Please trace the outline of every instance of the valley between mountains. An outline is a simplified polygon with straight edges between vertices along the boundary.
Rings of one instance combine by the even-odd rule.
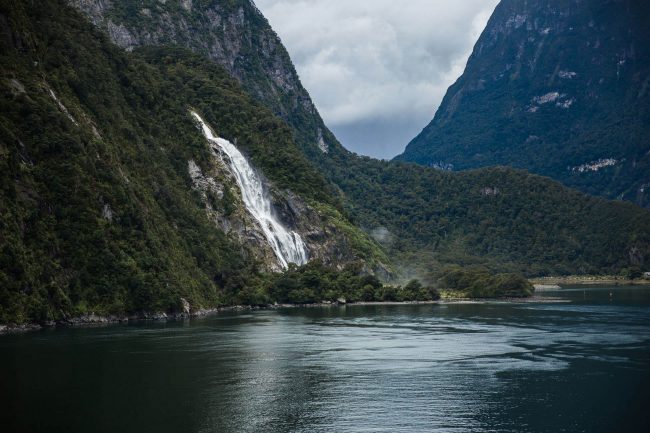
[[[589,23],[613,8],[613,0],[586,11],[571,7],[575,1],[555,0],[552,8],[540,4],[502,0],[476,47],[464,76],[452,87],[436,118],[396,161],[381,161],[348,152],[325,125],[281,42],[260,11],[248,0],[59,0],[0,2],[0,324],[69,323],[82,316],[147,317],[154,315],[180,316],[225,306],[374,301],[432,301],[448,290],[466,297],[529,296],[533,288],[526,278],[578,274],[619,274],[635,276],[650,268],[650,219],[642,189],[648,174],[641,144],[648,133],[645,50],[633,19],[633,54],[627,50],[620,83],[597,96],[593,79],[586,89],[576,83],[593,72],[582,64],[563,70],[538,59],[543,67],[526,69],[525,55],[548,57],[546,28],[566,30],[567,22],[578,22],[589,40],[610,31],[617,35],[634,10],[617,15],[617,27],[593,30]],[[536,141],[554,160],[537,165],[519,146],[530,115]],[[585,126],[557,139],[544,134],[556,113],[563,115],[580,106],[580,113],[566,120]],[[511,54],[520,39],[535,32],[537,38],[521,49],[520,62],[497,65],[494,52]],[[506,106],[517,106],[515,122],[476,117],[473,109],[483,112],[491,99],[497,108],[491,114],[505,117]],[[516,104],[489,97],[508,87],[499,67],[516,83]],[[620,122],[615,111],[622,103],[635,115]],[[562,171],[569,157],[551,150],[563,145],[576,170]],[[542,89],[552,69],[556,94]],[[617,47],[603,43],[603,57],[612,56]],[[600,128],[603,115],[617,127]],[[489,72],[492,81],[481,84],[480,75]],[[539,99],[526,99],[531,86]],[[596,171],[607,175],[591,182]],[[482,133],[496,139],[488,145]],[[444,170],[450,164],[463,171]]]

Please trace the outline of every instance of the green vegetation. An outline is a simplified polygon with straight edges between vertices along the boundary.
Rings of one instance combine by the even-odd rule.
[[[440,290],[447,293],[447,296],[456,297],[479,298],[520,297],[527,297],[533,294],[534,289],[532,285],[528,280],[521,276],[516,274],[499,274],[491,275],[487,269],[479,267],[462,268],[457,266],[450,266],[441,270],[437,277],[437,285]]]
[[[103,13],[116,23],[124,25],[140,44],[164,43],[167,38],[225,66],[250,94],[287,122],[299,147],[307,158],[318,167],[335,192],[337,202],[345,205],[339,212],[347,228],[363,227],[368,233],[379,231],[388,234],[381,241],[396,270],[408,275],[421,275],[446,264],[484,265],[494,272],[517,272],[531,275],[617,272],[631,265],[644,267],[650,260],[650,224],[648,214],[634,207],[585,197],[548,179],[505,168],[493,168],[463,173],[448,173],[401,163],[387,163],[353,155],[345,150],[323,123],[301,85],[288,55],[264,18],[245,0],[195,2],[191,13],[170,1],[163,4],[152,1],[117,0]],[[499,134],[498,142],[517,136],[526,124],[507,122],[481,125],[478,130],[483,133],[495,133],[510,128],[511,135]],[[357,233],[355,246],[378,257],[377,245]],[[551,158],[561,153],[556,149],[543,153],[533,142],[534,158]],[[227,25],[211,28],[206,17],[218,14]],[[124,13],[124,7],[151,9],[150,17],[139,13]],[[476,122],[463,122],[454,128],[459,131],[470,131]],[[209,47],[241,47],[241,52],[220,51]],[[329,151],[322,154],[317,145],[320,134]],[[480,116],[493,111],[487,104],[475,110]],[[545,123],[542,128],[549,133],[564,131]],[[475,98],[469,97],[460,101],[471,108]],[[242,10],[243,22],[236,24],[235,14]],[[494,98],[483,103],[498,103],[500,99]],[[603,106],[614,112],[616,104]],[[454,148],[461,148],[468,143],[455,143]],[[105,16],[99,27],[108,25]],[[154,40],[146,38],[146,34],[155,34]]]
[[[142,62],[129,62],[122,52],[60,2],[5,2],[0,2],[0,14],[9,26],[0,51],[2,58],[0,106],[1,191],[0,240],[0,321],[53,320],[88,312],[121,314],[145,309],[171,311],[179,309],[182,296],[201,306],[221,303],[240,285],[246,284],[256,266],[231,239],[213,228],[189,187],[187,159],[207,160],[205,143],[194,127],[181,101],[170,100],[169,86],[162,85],[155,70]],[[61,107],[50,94],[50,90],[58,97]]]
[[[104,3],[99,13],[83,1],[71,0],[83,9],[87,7],[95,20],[99,18],[99,27],[107,30],[109,21],[113,26],[122,26],[128,30],[131,37],[117,41],[122,47],[143,45],[162,46],[181,46],[188,49],[204,58],[209,58],[222,66],[240,83],[247,92],[291,126],[302,149],[311,158],[318,158],[321,153],[317,146],[319,128],[326,130],[306,91],[301,85],[288,53],[264,16],[260,14],[253,2],[246,0],[193,0],[189,9],[181,6],[179,0],[120,0]]]
[[[644,273],[643,272],[639,267],[635,266],[621,270],[621,275],[627,279],[630,280],[640,279],[644,277]]]
[[[164,91],[176,95],[176,101],[180,107],[194,107],[215,129],[215,133],[237,144],[238,148],[250,158],[254,166],[262,169],[263,173],[280,189],[289,189],[307,199],[317,202],[342,207],[333,197],[333,192],[323,176],[306,159],[295,144],[289,127],[267,109],[247,96],[238,84],[219,66],[184,49],[146,47],[137,50],[131,60],[136,64],[141,60],[145,62],[147,67],[156,69],[157,85]],[[148,110],[146,105],[141,109]]]
[[[206,168],[210,157],[205,141],[189,115],[188,107],[197,108],[222,136],[235,140],[276,187],[292,191],[334,213],[341,205],[329,192],[329,184],[305,159],[292,140],[291,130],[268,110],[253,101],[221,67],[178,49],[150,49],[129,55],[111,43],[63,1],[29,1],[17,3],[4,0],[0,2],[0,22],[7,23],[0,38],[0,240],[0,322],[48,321],[93,312],[100,314],[122,314],[148,310],[178,312],[183,297],[196,308],[235,303],[262,281],[257,264],[239,243],[216,228],[209,219],[188,175],[188,159]],[[220,207],[232,211],[233,199],[225,193]]]
[[[650,261],[650,213],[629,203],[615,202],[586,196],[547,178],[531,175],[523,171],[499,167],[458,173],[444,172],[412,164],[395,162],[388,163],[363,157],[347,156],[330,160],[323,172],[344,192],[349,213],[354,223],[371,231],[382,226],[391,235],[384,245],[397,269],[405,268],[419,275],[448,264],[482,265],[494,272],[517,272],[528,276],[615,272],[632,264],[645,268]]]
[[[409,268],[403,275],[434,275],[450,263],[464,266],[453,288],[477,296],[502,296],[521,291],[521,277],[497,274],[503,272],[536,275],[612,271],[635,267],[644,270],[650,261],[650,214],[632,205],[585,197],[552,181],[512,169],[494,168],[458,174],[441,172],[410,164],[381,162],[349,154],[340,146],[305,99],[284,116],[290,127],[256,100],[266,101],[254,92],[268,83],[257,52],[249,52],[251,65],[238,63],[239,71],[250,69],[243,79],[248,93],[220,66],[178,47],[140,48],[129,54],[115,46],[62,0],[13,2],[0,0],[0,171],[0,322],[50,321],[88,313],[121,315],[146,311],[180,311],[184,297],[194,308],[279,302],[310,303],[344,298],[350,301],[433,300],[439,296],[433,284],[386,285],[363,272],[388,259]],[[364,261],[337,271],[317,262],[279,274],[263,275],[253,255],[237,239],[218,230],[210,219],[187,171],[191,159],[203,169],[210,166],[210,151],[187,110],[197,109],[218,134],[237,143],[281,195],[288,189],[314,208],[323,220],[344,233],[344,248]],[[212,194],[206,199],[226,214],[237,211],[235,197],[225,191],[222,198]],[[330,150],[324,155],[314,146],[319,128]],[[286,94],[280,94],[277,110],[296,101]],[[377,244],[358,227],[384,234]],[[254,31],[268,25],[260,20],[247,30]]]
[[[394,285],[384,285],[375,276],[362,274],[360,268],[353,266],[349,266],[342,270],[336,270],[330,269],[317,262],[312,262],[302,267],[291,269],[282,274],[270,275],[268,282],[264,285],[267,296],[262,303],[277,302],[284,303],[307,304],[325,301],[334,302],[343,298],[346,302],[382,302],[427,301],[436,300],[441,297],[436,289],[422,286],[417,280],[413,280],[404,286]]]
[[[648,89],[650,77],[650,33],[646,30],[650,17],[650,2],[635,1],[624,8],[614,2],[558,2],[551,8],[546,0],[525,1],[502,0],[479,40],[463,74],[449,89],[434,119],[407,147],[400,160],[417,162],[424,165],[449,164],[456,170],[501,165],[513,166],[551,177],[585,192],[614,199],[625,199],[650,207],[650,99]],[[594,170],[574,169],[602,159],[616,159],[615,165]],[[528,21],[519,27],[511,25],[513,16],[524,17]],[[553,29],[547,33],[539,33],[544,28]]]

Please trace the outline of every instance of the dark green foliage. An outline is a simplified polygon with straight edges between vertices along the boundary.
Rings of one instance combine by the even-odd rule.
[[[342,298],[349,302],[418,301],[426,301],[437,300],[440,296],[436,289],[429,287],[424,287],[416,280],[411,281],[405,286],[384,285],[373,275],[363,275],[358,267],[350,266],[341,271],[328,268],[317,261],[313,261],[300,268],[293,267],[282,274],[269,275],[265,284],[265,292],[269,294],[265,299],[281,303],[309,304],[327,301],[334,302]]]
[[[624,277],[630,280],[632,280],[639,279],[643,277],[643,273],[641,269],[639,267],[633,266],[633,267],[622,269],[621,273]]]
[[[188,160],[207,168],[210,156],[204,139],[187,112],[194,107],[223,136],[238,144],[274,186],[298,193],[328,221],[343,231],[350,248],[370,263],[384,253],[350,222],[370,230],[384,226],[392,236],[382,241],[392,257],[419,272],[451,263],[487,265],[492,270],[537,274],[615,271],[633,265],[643,269],[650,260],[650,216],[636,207],[588,198],[547,179],[501,168],[451,174],[407,164],[379,162],[349,154],[340,147],[307,102],[284,114],[292,129],[252,98],[279,110],[296,100],[281,93],[281,104],[273,104],[253,91],[269,82],[256,65],[238,64],[238,70],[250,70],[243,81],[252,97],[243,92],[222,68],[179,48],[142,48],[128,54],[116,47],[61,0],[15,2],[0,0],[0,285],[0,321],[53,320],[90,312],[122,314],[148,310],[178,311],[185,297],[194,307],[275,302],[311,303],[343,297],[350,301],[436,300],[437,292],[414,281],[403,287],[383,285],[373,276],[363,276],[361,265],[338,272],[315,263],[277,275],[261,275],[250,253],[208,221],[202,201],[192,189]],[[235,198],[228,190],[221,199],[208,195],[209,204],[227,214],[237,211]],[[493,293],[506,292],[518,282],[514,277],[500,276],[484,281]],[[314,146],[319,128],[331,151],[324,155]],[[219,1],[220,7],[241,7],[240,1]],[[263,62],[251,52],[250,62]],[[52,89],[62,105],[50,95]]]
[[[191,14],[175,2],[157,3],[153,1],[115,0],[105,12],[117,23],[124,24],[142,45],[156,42],[143,36],[155,28],[155,38],[172,37],[174,42],[225,66],[250,94],[288,122],[297,143],[308,159],[319,167],[345,206],[343,215],[369,231],[383,227],[392,235],[382,241],[392,260],[403,263],[421,273],[446,263],[483,264],[497,271],[518,271],[529,275],[616,272],[631,263],[631,250],[640,263],[649,263],[648,216],[635,208],[587,198],[546,179],[507,169],[490,169],[456,175],[402,164],[380,162],[348,153],[325,126],[301,85],[286,52],[265,19],[245,0],[194,2]],[[482,133],[500,133],[498,142],[521,135],[527,121],[493,124],[463,122],[453,127],[460,132],[476,127]],[[182,68],[173,66],[176,60],[145,54],[167,71],[186,69],[190,64],[185,58]],[[151,9],[151,16],[126,13],[122,8],[133,4]],[[242,53],[214,54],[213,46],[241,46]],[[549,159],[560,153],[561,147],[544,153],[533,142],[534,156]],[[207,25],[215,12],[227,23],[225,27]],[[362,240],[354,244],[377,256],[376,247]],[[537,2],[504,2],[514,7],[538,7]],[[280,87],[270,79],[279,70],[287,86]],[[242,10],[243,22],[232,27],[233,12]],[[249,153],[257,164],[265,164],[266,156],[255,159],[257,150],[250,146]],[[322,153],[316,145],[320,133],[329,153]],[[484,116],[491,111],[488,105],[478,105],[474,110]],[[549,133],[561,133],[564,129],[543,124],[543,129]],[[539,58],[549,69],[556,55]],[[476,98],[468,97],[467,105],[470,109]],[[192,24],[186,28],[175,24],[183,21]],[[265,167],[265,171],[274,172],[274,163]],[[592,7],[592,2],[582,2],[582,6]],[[498,189],[498,195],[489,195],[494,188]],[[504,46],[511,43],[500,36]],[[180,79],[178,85],[189,91]],[[622,175],[630,174],[630,170],[621,170]],[[535,114],[548,117],[543,110]],[[517,31],[526,32],[526,24]],[[277,169],[278,179],[284,171]],[[547,10],[558,9],[559,3]],[[167,13],[173,20],[163,19]],[[501,97],[509,95],[500,90]]]
[[[209,58],[223,66],[238,80],[247,92],[291,126],[302,149],[311,158],[321,157],[317,144],[319,129],[326,130],[306,91],[301,84],[288,53],[266,19],[250,0],[193,0],[189,8],[183,7],[178,0],[161,1],[155,0],[116,0],[103,3],[98,25],[106,30],[109,21],[113,26],[122,26],[128,30],[133,39],[116,41],[124,48],[144,45],[159,46],[181,46],[188,49],[204,58]],[[97,21],[97,10],[81,0],[69,0],[91,15]]]
[[[0,321],[56,320],[85,313],[122,314],[146,310],[179,311],[182,296],[196,308],[241,302],[257,302],[258,266],[237,242],[215,228],[192,189],[187,167],[190,159],[204,167],[210,156],[204,139],[189,115],[189,107],[195,107],[224,136],[236,140],[269,179],[280,188],[290,188],[312,202],[335,204],[321,175],[301,155],[292,141],[291,131],[268,110],[253,102],[221,68],[182,51],[153,49],[130,55],[109,43],[92,25],[61,1],[28,1],[16,3],[4,0],[0,2],[0,22],[4,23],[0,37],[0,228]],[[234,198],[226,193],[220,204],[217,197],[207,198],[227,213],[234,211]],[[50,95],[51,88],[61,105]]]
[[[552,180],[509,168],[491,168],[459,173],[445,172],[406,163],[378,161],[363,157],[342,157],[330,163],[325,171],[342,190],[348,201],[348,210],[355,223],[370,230],[383,227],[392,235],[385,245],[398,270],[401,265],[421,273],[447,263],[466,265],[481,264],[497,272],[518,272],[529,276],[557,274],[615,273],[635,260],[644,267],[650,263],[650,213],[629,203],[612,202],[588,196],[567,188]]]
[[[0,105],[0,163],[2,172],[0,250],[0,321],[54,320],[90,312],[121,314],[146,310],[178,311],[183,296],[198,307],[219,304],[225,297],[224,287],[214,283],[218,275],[249,275],[255,264],[243,256],[240,248],[214,228],[191,195],[186,172],[187,159],[206,159],[205,144],[179,102],[169,99],[167,90],[157,81],[153,69],[142,63],[130,63],[119,49],[113,47],[86,22],[59,2],[1,2],[0,16],[11,25],[5,29],[11,37],[3,39]],[[50,93],[51,88],[63,105],[59,106]],[[166,116],[176,110],[176,117]]]
[[[633,201],[642,206],[649,206],[650,164],[650,40],[650,2],[634,0],[599,0],[589,1],[567,0],[502,0],[474,49],[463,75],[450,88],[433,120],[408,146],[398,159],[428,165],[451,165],[457,170],[498,165],[509,165],[552,177],[591,194]],[[618,164],[598,170],[579,170],[575,168],[602,159],[616,159]],[[537,103],[535,98],[555,93],[557,99]]]
[[[441,270],[437,278],[437,284],[440,289],[456,291],[461,292],[472,298],[520,297],[526,297],[531,295],[534,290],[532,284],[526,279],[520,275],[514,274],[490,274],[487,269],[478,267],[463,268],[455,266],[450,266]]]
[[[135,55],[158,69],[162,83],[169,86],[166,91],[176,93],[178,98],[188,106],[196,109],[215,129],[216,134],[233,142],[250,158],[254,166],[261,168],[264,174],[279,188],[292,190],[305,198],[325,203],[335,204],[330,188],[323,177],[305,158],[293,141],[292,132],[286,124],[261,105],[245,95],[239,85],[219,66],[181,48],[159,48],[145,47],[137,50]]]

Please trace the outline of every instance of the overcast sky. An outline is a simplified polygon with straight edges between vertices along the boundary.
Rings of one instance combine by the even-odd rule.
[[[447,89],[461,74],[473,46],[499,0],[255,0],[256,4],[282,39],[294,62],[303,84],[310,93],[325,122],[347,148],[358,153],[381,158],[390,158],[402,152],[403,148],[431,120]]]

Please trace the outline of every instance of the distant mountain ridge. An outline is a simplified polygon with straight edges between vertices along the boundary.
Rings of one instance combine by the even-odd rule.
[[[462,76],[449,89],[431,123],[408,144],[404,153],[395,159],[460,170],[487,166],[506,165],[521,168],[552,177],[591,194],[633,201],[642,206],[650,206],[650,33],[650,2],[635,0],[503,0],[497,7],[477,43]]]

